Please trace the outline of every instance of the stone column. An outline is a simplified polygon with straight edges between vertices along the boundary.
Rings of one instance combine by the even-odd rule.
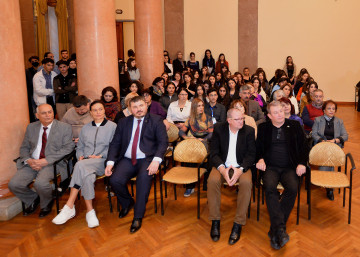
[[[19,1],[4,1],[1,7],[0,14],[0,34],[2,38],[0,41],[0,59],[3,60],[0,65],[1,89],[0,99],[2,110],[0,113],[0,119],[3,123],[0,129],[0,185],[6,184],[16,171],[16,167],[13,160],[19,156],[19,149],[23,139],[26,128],[29,122],[28,111],[26,81],[25,77],[24,64],[23,43],[22,36]],[[6,194],[7,189],[0,191],[0,196]]]
[[[74,13],[75,35],[77,62],[77,67],[79,94],[85,95],[93,100],[100,98],[102,89],[108,86],[113,86],[119,93],[118,65],[117,56],[116,28],[115,15],[115,5],[114,0],[89,0],[85,1],[79,0],[74,0]]]
[[[141,74],[141,80],[146,88],[150,86],[155,77],[160,76],[164,70],[163,55],[164,46],[163,45],[163,34],[162,9],[161,0],[135,0],[135,43],[136,61]]]

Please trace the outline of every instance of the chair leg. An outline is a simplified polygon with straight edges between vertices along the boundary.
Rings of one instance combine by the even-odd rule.
[[[299,178],[298,192],[297,207],[297,218],[296,225],[299,225],[299,221],[300,205],[300,193],[302,181],[302,177]]]
[[[258,187],[257,202],[257,221],[259,221],[260,204],[260,190],[261,190],[260,188],[261,186],[259,182]]]
[[[341,166],[338,167],[338,172],[341,172]],[[339,195],[341,192],[341,188],[337,189],[339,190]],[[345,204],[344,205],[345,207]]]
[[[197,183],[198,185],[197,200],[197,218],[200,219],[200,178]]]
[[[53,182],[55,186],[55,197],[56,205],[57,213],[58,215],[60,211],[59,204],[59,194],[57,180],[57,169],[55,164],[54,166],[54,178]]]
[[[25,213],[25,206],[24,202],[21,202],[22,206],[22,212],[24,216]]]
[[[343,193],[343,207],[345,207],[345,203],[346,193],[346,189],[344,186]]]
[[[117,206],[117,211],[120,212],[120,206],[118,198],[116,196]]]
[[[250,220],[250,216],[251,204],[251,200],[250,200],[248,208],[248,217]]]
[[[350,183],[349,194],[349,207],[348,220],[348,224],[352,223],[351,222],[351,208],[352,192],[352,186]]]
[[[131,187],[131,196],[134,197],[134,190],[133,185],[134,187],[134,182],[132,181],[130,181]]]
[[[114,212],[113,211],[112,201],[111,196],[111,189],[109,181],[109,177],[107,177],[103,180],[106,181],[107,190],[109,203],[110,213]]]
[[[264,189],[263,187],[261,193],[262,191],[262,205],[264,205],[264,197],[265,191],[264,193]]]
[[[176,186],[176,184],[174,184],[174,192],[175,200],[177,200]]]
[[[308,194],[308,220],[311,220],[311,183],[309,183],[308,186],[308,192],[307,190]]]
[[[154,206],[155,204],[154,209],[155,213],[157,213],[157,196],[156,181],[156,174],[153,175],[154,179]]]
[[[162,178],[160,177],[160,194],[161,200],[160,198],[161,202],[161,213],[162,217],[164,215],[164,211],[163,198],[162,182]]]

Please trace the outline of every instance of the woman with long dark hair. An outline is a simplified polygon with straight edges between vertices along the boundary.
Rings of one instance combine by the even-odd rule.
[[[231,102],[231,100],[227,86],[223,85],[221,85],[218,90],[218,94],[219,96],[217,100],[217,102],[225,106],[226,110],[228,110]]]
[[[130,76],[130,79],[133,81],[140,80],[140,71],[136,66],[136,62],[134,58],[129,58],[127,62],[127,70]]]
[[[107,87],[103,89],[101,95],[101,100],[103,103],[105,107],[105,114],[108,119],[112,121],[114,120],[118,112],[122,111],[121,110],[120,101],[119,103],[117,93],[114,87]]]
[[[290,56],[289,55],[286,59],[286,61],[283,69],[288,77],[290,81],[290,82],[293,86],[295,80],[296,70],[296,66],[293,61],[293,58]]]
[[[214,74],[215,70],[215,61],[212,55],[210,50],[208,48],[205,52],[205,53],[202,64],[204,69],[204,67],[207,67],[208,69],[208,73],[213,74]]]
[[[222,53],[221,53],[218,58],[218,59],[217,63],[216,61],[215,72],[221,72],[222,67],[224,66],[228,67],[226,68],[229,69],[229,65],[225,58],[225,55]]]
[[[199,61],[196,61],[195,57],[195,53],[193,52],[191,52],[190,55],[190,59],[187,63],[187,67],[191,68],[190,69],[190,71],[194,72],[195,71],[199,71]]]
[[[165,82],[164,78],[160,77],[156,77],[153,82],[151,87],[149,88],[152,96],[152,100],[156,101],[158,102],[160,98],[165,92]]]
[[[120,97],[123,98],[127,95],[128,91],[127,91],[129,86],[131,82],[130,76],[127,70],[126,69],[126,64],[124,61],[120,61],[118,66],[119,68],[119,81]]]
[[[187,89],[189,93],[189,99],[192,98],[195,94],[195,84],[193,82],[193,76],[191,72],[186,72],[184,75],[184,83],[179,86]]]
[[[308,82],[306,89],[302,92],[305,92],[304,96],[301,98],[300,105],[300,111],[299,109],[300,115],[302,115],[303,110],[305,106],[312,103],[313,99],[313,94],[316,89],[318,89],[318,85],[317,82],[313,81],[312,80],[309,84]]]

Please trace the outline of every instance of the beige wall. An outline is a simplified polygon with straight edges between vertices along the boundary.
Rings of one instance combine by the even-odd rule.
[[[359,66],[360,54],[359,46],[360,38],[360,24],[358,12],[360,8],[360,1],[356,0],[340,1],[330,0],[271,0],[259,0],[259,41],[258,65],[266,70],[268,78],[272,76],[276,68],[283,68],[286,56],[292,55],[298,71],[303,67],[307,68],[310,74],[325,92],[325,98],[331,98],[336,101],[347,102],[354,101],[354,86],[360,79],[360,70]]]
[[[121,14],[116,14],[116,20],[134,20],[134,0],[115,0],[115,11],[116,9],[120,9],[124,12]]]
[[[124,57],[126,61],[128,59],[127,52],[130,49],[134,49],[132,50],[136,51],[135,47],[134,36],[134,22],[123,22],[123,26],[124,44]]]
[[[228,0],[224,1],[210,0],[184,0],[184,39],[185,53],[184,57],[186,61],[189,60],[189,56],[190,52],[195,52],[196,58],[200,63],[201,67],[205,49],[211,49],[214,59],[217,60],[220,53],[224,53],[228,62],[232,73],[238,70],[238,0]]]

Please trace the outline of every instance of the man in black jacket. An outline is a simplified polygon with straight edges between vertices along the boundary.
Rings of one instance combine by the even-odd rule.
[[[308,149],[304,132],[299,122],[292,120],[285,119],[284,111],[279,101],[273,101],[267,106],[269,121],[259,125],[256,144],[257,146],[257,162],[256,167],[263,171],[263,180],[266,197],[266,201],[269,213],[271,225],[269,234],[271,246],[275,249],[279,249],[285,245],[289,240],[289,236],[286,232],[286,223],[289,216],[294,205],[297,194],[299,180],[298,176],[300,176],[306,172],[306,166],[308,158]],[[285,189],[283,193],[280,202],[277,186],[280,181]]]
[[[119,215],[119,219],[125,217],[133,206],[134,208],[134,218],[129,232],[133,233],[140,229],[145,210],[146,204],[151,187],[152,175],[157,172],[168,145],[168,139],[164,123],[160,116],[147,113],[147,106],[143,97],[138,96],[131,99],[129,105],[133,115],[120,120],[109,148],[105,171],[105,175],[110,176],[110,183],[122,207]],[[136,177],[136,204],[127,189],[127,183],[132,177]]]
[[[220,216],[221,194],[221,186],[225,181],[229,186],[233,186],[238,182],[238,192],[236,213],[232,230],[229,240],[229,244],[233,245],[239,240],[242,226],[246,224],[246,214],[251,196],[252,180],[252,175],[249,169],[254,163],[256,155],[255,138],[255,132],[253,128],[244,124],[244,115],[237,109],[230,109],[227,114],[227,122],[215,124],[213,135],[210,141],[210,159],[213,167],[208,180],[208,189],[209,219],[213,221],[210,234],[213,241],[218,241],[220,237]]]

